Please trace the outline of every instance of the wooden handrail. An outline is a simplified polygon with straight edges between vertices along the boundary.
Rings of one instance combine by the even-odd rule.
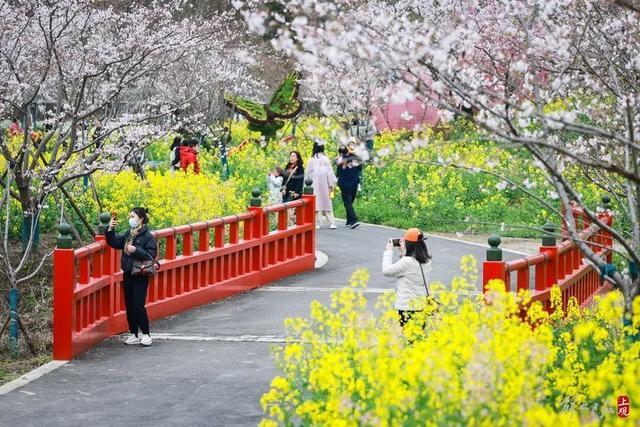
[[[270,207],[251,206],[248,211],[233,215],[152,231],[156,239],[164,240],[165,256],[159,257],[161,266],[158,272],[150,281],[146,307],[151,320],[174,314],[222,298],[266,284],[284,277],[313,269],[315,264],[315,195],[305,194],[302,199]],[[59,247],[54,250],[54,360],[68,360],[104,339],[127,329],[122,286],[123,274],[120,270],[119,261],[121,252],[108,246],[103,235],[96,235],[96,241],[78,249],[65,249],[60,242],[68,246],[69,238],[61,234],[69,231],[60,227]],[[270,232],[266,229],[268,214],[278,213],[278,229]],[[296,209],[295,226],[288,226],[287,216],[290,209]]]

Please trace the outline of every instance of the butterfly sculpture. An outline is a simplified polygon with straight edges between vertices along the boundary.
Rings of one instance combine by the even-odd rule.
[[[276,131],[284,126],[284,119],[289,119],[294,117],[302,110],[302,103],[298,100],[299,86],[298,80],[300,75],[296,72],[291,72],[284,80],[273,95],[267,104],[261,104],[252,100],[229,94],[225,94],[224,98],[227,104],[234,110],[246,117],[250,124],[249,129],[261,132],[264,136],[270,138],[275,136]]]

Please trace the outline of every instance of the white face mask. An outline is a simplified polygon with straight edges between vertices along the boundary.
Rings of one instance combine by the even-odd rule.
[[[138,226],[139,222],[137,219],[130,217],[129,220],[129,224],[131,228],[136,228]]]

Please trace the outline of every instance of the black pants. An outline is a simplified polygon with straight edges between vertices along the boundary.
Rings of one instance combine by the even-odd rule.
[[[357,216],[353,207],[353,204],[356,198],[357,193],[357,189],[351,190],[341,189],[341,195],[342,199],[345,209],[347,218],[346,219],[346,224],[350,225],[357,222]]]
[[[145,276],[133,276],[125,271],[123,280],[125,301],[126,313],[129,329],[132,334],[138,335],[138,328],[145,334],[149,334],[149,323],[145,307],[149,278]]]
[[[398,311],[400,318],[399,322],[401,327],[404,328],[404,327],[410,320],[414,314],[421,311],[422,310],[398,310]]]

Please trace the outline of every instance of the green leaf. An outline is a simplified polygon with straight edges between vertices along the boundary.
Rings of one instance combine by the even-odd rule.
[[[297,99],[299,88],[298,80],[299,76],[298,72],[293,72],[288,75],[280,86],[276,91],[267,106],[274,116],[280,118],[291,118],[297,115],[300,111],[302,106],[301,102]]]
[[[266,110],[263,105],[251,100],[225,93],[224,98],[229,106],[247,118],[251,123],[264,124],[268,122],[268,115]]]

